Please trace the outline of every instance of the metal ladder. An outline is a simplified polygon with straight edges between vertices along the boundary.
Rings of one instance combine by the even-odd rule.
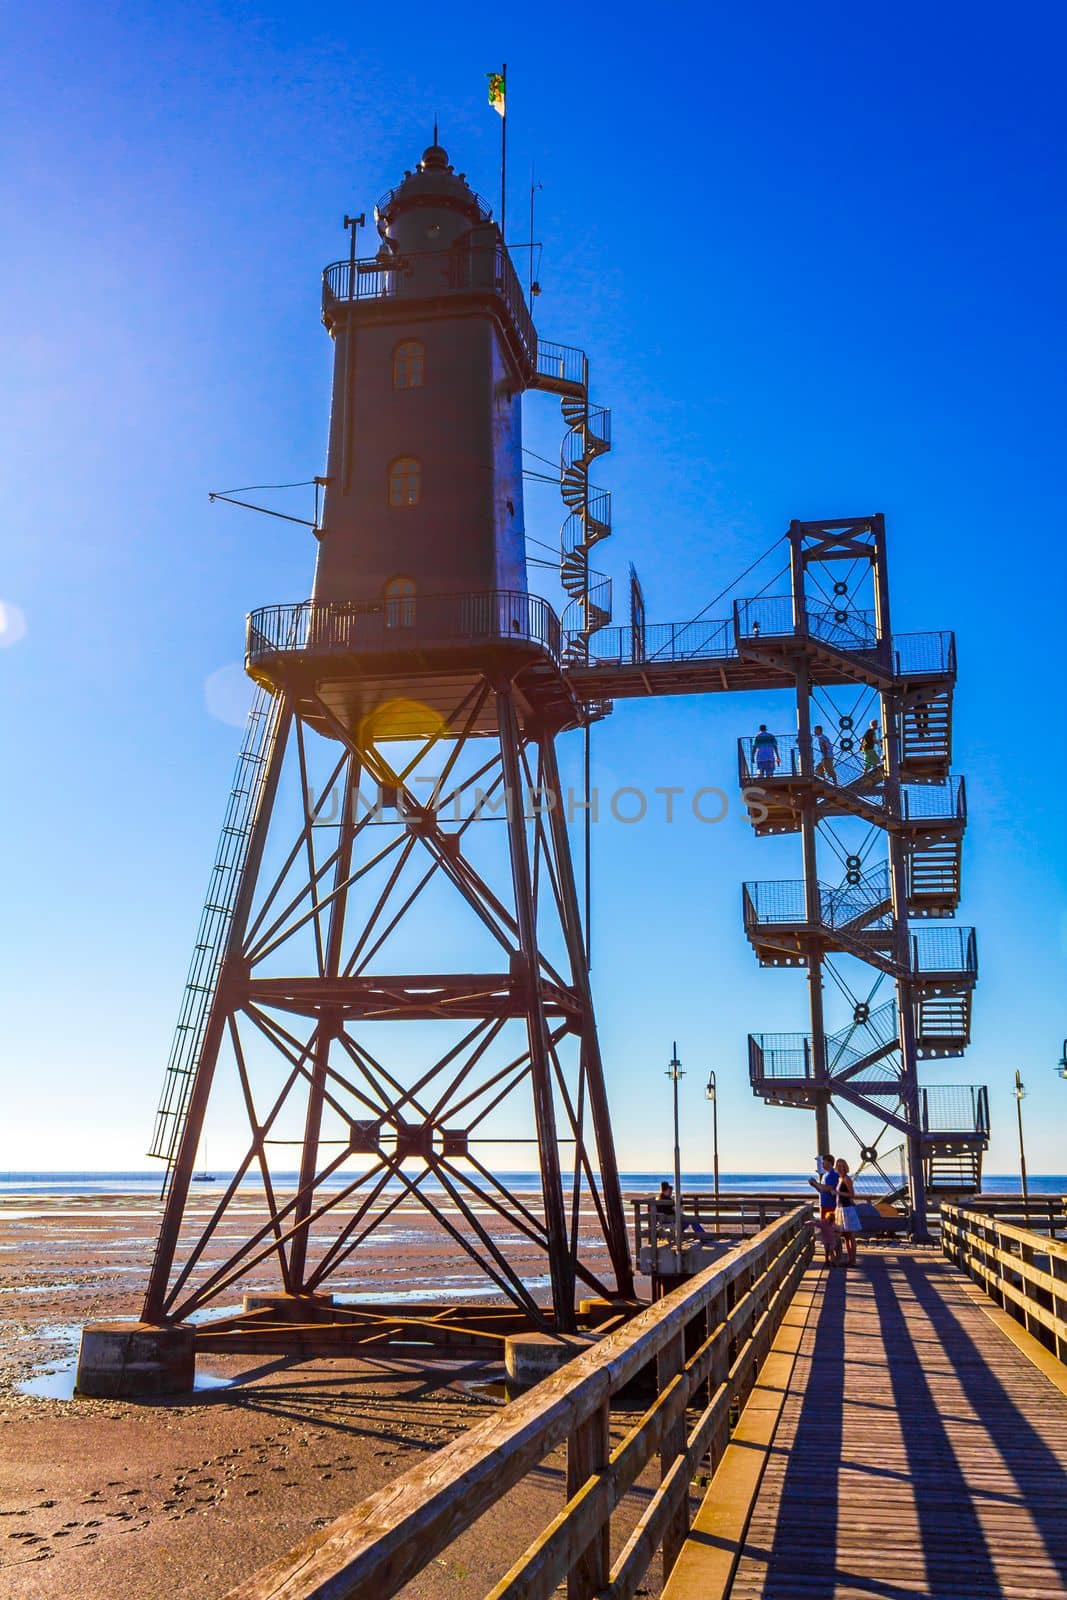
[[[249,840],[258,810],[264,779],[277,736],[282,699],[259,685],[250,710],[216,852],[164,1078],[149,1155],[166,1162],[164,1192],[168,1184],[185,1119],[200,1054],[217,987],[239,887],[247,859]]]

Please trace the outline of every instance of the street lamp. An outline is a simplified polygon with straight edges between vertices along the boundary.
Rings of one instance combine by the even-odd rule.
[[[1067,1039],[1064,1039],[1061,1057],[1057,1065],[1057,1070],[1060,1077],[1067,1080]]]
[[[712,1104],[713,1126],[713,1173],[716,1234],[720,1232],[720,1192],[717,1111],[717,1093],[716,1072],[712,1069],[709,1074],[706,1090],[706,1098]]]
[[[1023,1133],[1022,1110],[1022,1101],[1026,1094],[1020,1072],[1016,1069],[1015,1078],[1015,1087],[1013,1091],[1017,1106],[1018,1132],[1019,1140],[1020,1164],[1024,1210],[1028,1215],[1028,1185]]]
[[[675,1232],[675,1249],[680,1263],[682,1244],[682,1215],[678,1085],[681,1078],[685,1075],[677,1056],[677,1045],[675,1040],[672,1047],[673,1053],[666,1074],[673,1084],[674,1141]]]

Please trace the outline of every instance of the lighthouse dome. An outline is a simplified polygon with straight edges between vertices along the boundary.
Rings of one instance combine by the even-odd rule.
[[[406,173],[402,182],[380,199],[375,209],[379,232],[391,251],[404,253],[448,248],[472,228],[488,221],[492,215],[488,204],[470,188],[464,175],[455,172],[443,147],[435,142],[427,148],[414,171]]]

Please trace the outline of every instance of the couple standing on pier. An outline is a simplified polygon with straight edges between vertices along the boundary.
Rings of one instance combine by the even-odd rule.
[[[824,1154],[821,1158],[822,1169],[818,1175],[809,1179],[810,1185],[818,1191],[820,1209],[818,1225],[826,1254],[827,1265],[856,1264],[856,1235],[861,1231],[862,1225],[855,1203],[855,1193],[848,1162],[842,1158],[835,1160],[831,1154]],[[841,1255],[841,1242],[844,1241],[847,1260],[842,1264]]]

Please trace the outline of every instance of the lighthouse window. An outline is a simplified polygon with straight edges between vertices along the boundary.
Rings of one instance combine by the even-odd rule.
[[[389,505],[394,506],[410,506],[418,503],[421,491],[421,465],[417,459],[409,457],[403,457],[395,459],[389,470]]]
[[[424,360],[425,352],[423,344],[418,341],[405,341],[395,348],[393,360],[393,388],[398,389],[422,387],[424,379]]]
[[[386,584],[384,591],[386,627],[390,628],[405,627],[413,627],[415,620],[415,583],[408,577],[395,577]]]

